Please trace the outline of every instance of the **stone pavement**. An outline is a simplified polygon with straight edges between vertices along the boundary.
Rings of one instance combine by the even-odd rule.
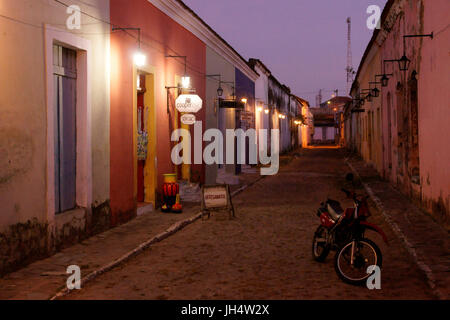
[[[362,181],[366,190],[369,194],[374,202],[398,237],[403,241],[404,245],[426,277],[430,286],[436,295],[441,299],[450,299],[450,240],[449,233],[439,224],[432,219],[431,216],[419,209],[389,183],[382,180],[375,169],[370,166],[366,165],[364,161],[353,155],[349,155],[347,162],[354,172],[358,174]]]
[[[367,236],[378,244],[383,254],[383,265],[381,277],[381,290],[370,290],[365,287],[355,287],[340,281],[334,269],[334,252],[330,254],[324,263],[315,262],[311,256],[311,245],[314,232],[320,222],[316,214],[317,207],[328,197],[342,201],[344,208],[353,204],[339,189],[346,186],[345,174],[351,170],[345,163],[342,150],[327,148],[303,150],[286,162],[283,158],[279,174],[261,179],[233,198],[237,218],[230,220],[226,214],[213,214],[210,219],[200,220],[117,267],[90,282],[79,291],[74,291],[63,299],[226,299],[433,299],[437,299],[428,286],[426,278],[382,216],[372,205],[370,221],[382,227],[390,241],[387,246],[377,234],[368,231]],[[364,193],[364,189],[358,188],[357,193]]]
[[[200,203],[185,203],[184,212],[180,214],[161,213],[160,210],[145,213],[127,223],[85,240],[78,244],[65,249],[49,258],[35,262],[20,270],[7,275],[0,279],[0,299],[38,300],[49,299],[61,290],[65,288],[67,279],[66,268],[71,265],[76,265],[80,266],[83,277],[99,270],[134,250],[147,241],[170,229],[179,222],[192,218],[200,212]],[[235,191],[261,178],[258,171],[240,175],[240,184],[233,187]]]

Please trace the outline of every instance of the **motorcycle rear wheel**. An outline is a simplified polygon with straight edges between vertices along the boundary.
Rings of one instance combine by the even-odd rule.
[[[355,241],[356,246],[357,246],[354,258],[355,259],[353,265],[351,264],[350,259],[351,251],[353,240],[346,243],[336,252],[335,259],[335,270],[340,279],[347,283],[354,285],[366,285],[367,279],[371,274],[367,274],[367,268],[372,265],[377,265],[381,270],[382,264],[382,256],[381,251],[375,243],[368,239],[363,239]]]
[[[314,235],[312,246],[312,255],[314,260],[318,262],[323,262],[326,258],[328,255],[330,251],[330,246],[328,243],[328,235],[329,237],[328,230],[324,226],[320,225],[317,229]]]

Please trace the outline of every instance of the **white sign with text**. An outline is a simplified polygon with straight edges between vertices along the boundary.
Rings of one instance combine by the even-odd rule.
[[[176,100],[176,108],[179,112],[186,113],[195,113],[199,111],[202,107],[203,102],[201,98],[197,95],[189,94],[181,94]]]

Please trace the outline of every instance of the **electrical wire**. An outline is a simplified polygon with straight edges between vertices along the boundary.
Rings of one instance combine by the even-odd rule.
[[[103,33],[97,33],[75,32],[75,34],[86,35],[109,35],[120,32],[125,32],[129,36],[137,41],[139,40],[137,36],[127,30],[123,30],[125,27],[120,26],[114,24],[107,20],[97,17],[82,10],[79,10],[81,14],[95,20],[108,25],[112,28],[117,28],[122,30],[112,31]],[[143,33],[141,35],[141,46],[142,45],[149,47],[163,54],[167,55],[167,52],[163,49],[158,48],[153,44],[142,40],[144,38],[149,38],[151,41],[159,43],[159,45],[167,49],[173,53],[170,55],[176,55],[181,56],[182,54],[177,52],[166,44]],[[44,26],[38,25],[15,18],[0,14],[0,17],[11,21],[39,29],[43,29]],[[200,70],[186,59],[186,67],[190,70],[200,75],[217,82],[217,83],[221,83],[219,79],[216,79],[212,77],[207,77],[206,73]],[[67,8],[71,6],[60,0],[53,0],[57,3]],[[233,85],[225,82],[221,82],[223,84],[231,88],[233,87]],[[184,62],[181,62],[178,58],[174,61],[176,61],[182,65],[184,65]],[[84,2],[80,0],[75,0],[86,5],[89,5]]]

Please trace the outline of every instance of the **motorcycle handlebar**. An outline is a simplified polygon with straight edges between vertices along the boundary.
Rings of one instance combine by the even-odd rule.
[[[353,192],[347,190],[343,188],[341,189],[345,194],[346,192],[346,194],[348,198],[353,198],[351,199],[356,200],[357,194]]]
[[[341,189],[347,196],[348,198],[352,193],[349,191],[343,188]]]

